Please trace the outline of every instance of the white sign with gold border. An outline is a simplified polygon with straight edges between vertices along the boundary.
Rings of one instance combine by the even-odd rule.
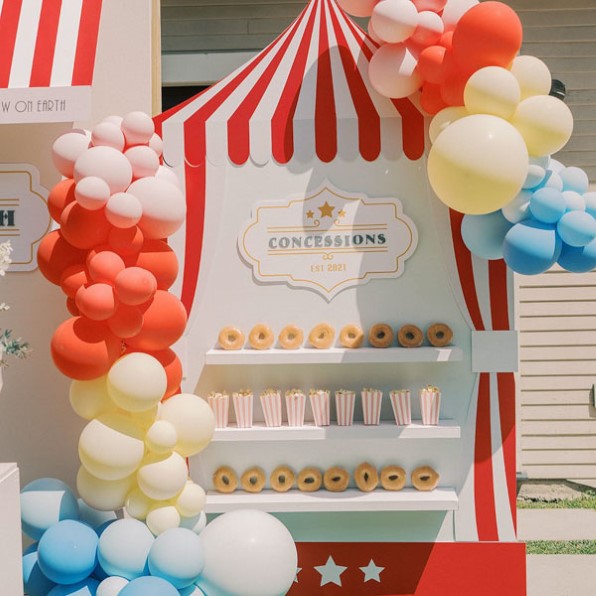
[[[406,261],[416,249],[418,238],[417,230],[411,219],[405,215],[400,199],[371,197],[361,194],[350,194],[327,183],[308,196],[276,202],[264,201],[254,205],[251,219],[240,232],[238,243],[240,254],[252,268],[256,280],[266,283],[285,282],[292,286],[313,289],[329,301],[344,289],[366,283],[373,278],[396,278],[403,274]]]

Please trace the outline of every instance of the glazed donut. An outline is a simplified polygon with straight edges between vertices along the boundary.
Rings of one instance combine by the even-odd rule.
[[[354,470],[354,479],[358,489],[364,492],[371,492],[377,488],[379,481],[378,473],[376,468],[367,462],[363,462]]]
[[[403,489],[406,483],[407,477],[405,470],[401,467],[394,465],[388,465],[381,469],[380,477],[381,485],[385,490],[398,491]]]
[[[349,473],[341,467],[335,466],[325,471],[323,478],[323,482],[325,489],[331,492],[342,492],[347,489],[350,479]]]
[[[388,325],[383,323],[379,323],[372,326],[369,331],[368,336],[369,343],[376,348],[387,348],[393,343],[394,335],[392,328]]]
[[[237,328],[232,326],[225,326],[220,332],[218,338],[219,345],[225,350],[238,350],[243,347],[245,340],[243,332]]]
[[[272,471],[270,478],[270,484],[272,489],[278,492],[286,492],[291,489],[292,489],[295,483],[295,475],[291,468],[284,465],[280,465]]]
[[[253,493],[261,492],[265,485],[266,481],[265,472],[259,467],[255,466],[246,470],[241,477],[241,484],[243,489],[248,492]]]
[[[435,347],[443,347],[449,345],[453,337],[453,333],[451,329],[448,325],[441,323],[436,323],[429,327],[426,334],[430,344]]]
[[[213,483],[216,490],[221,493],[232,493],[237,489],[238,483],[238,479],[236,474],[233,469],[227,466],[221,466],[213,473]]]
[[[256,324],[251,330],[249,336],[249,343],[253,349],[264,350],[271,348],[274,341],[274,336],[270,327],[265,324]]]
[[[303,331],[295,325],[288,325],[283,328],[279,335],[278,339],[279,343],[283,349],[294,350],[300,348],[303,343]]]
[[[401,327],[398,332],[398,341],[400,345],[407,348],[420,347],[424,341],[424,336],[420,328],[412,324],[408,324]]]
[[[362,344],[364,339],[364,335],[362,330],[359,326],[352,324],[348,324],[342,328],[339,336],[340,344],[344,347],[349,349],[353,349],[360,348]]]
[[[306,467],[299,472],[298,477],[298,487],[300,491],[307,492],[314,492],[320,489],[322,484],[322,475],[319,469],[312,467]]]
[[[440,476],[431,466],[422,466],[415,469],[411,474],[412,484],[418,491],[431,491],[435,489],[439,482]]]
[[[308,339],[310,344],[317,349],[327,349],[332,346],[335,336],[335,329],[325,322],[317,325],[310,331]]]

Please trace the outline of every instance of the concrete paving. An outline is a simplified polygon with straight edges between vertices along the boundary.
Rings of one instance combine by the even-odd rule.
[[[539,540],[596,540],[596,510],[584,509],[519,509],[518,514],[518,537],[520,541]],[[593,593],[596,594],[596,585]]]
[[[527,555],[527,596],[594,596],[596,592],[596,555]]]

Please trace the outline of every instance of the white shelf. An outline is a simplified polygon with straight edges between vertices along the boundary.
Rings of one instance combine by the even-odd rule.
[[[463,352],[461,348],[450,346],[443,348],[426,347],[412,348],[393,347],[384,349],[368,348],[349,349],[339,348],[333,348],[321,350],[312,348],[303,348],[296,350],[273,349],[265,350],[244,349],[235,351],[219,349],[211,349],[206,353],[206,365],[252,365],[259,364],[266,365],[275,364],[279,365],[290,364],[330,364],[353,363],[405,363],[428,362],[444,362],[461,361],[463,357]]]
[[[407,488],[400,491],[387,491],[380,489],[367,493],[354,489],[349,489],[341,493],[335,493],[322,490],[312,493],[306,493],[295,490],[284,493],[265,490],[260,493],[252,494],[240,491],[230,494],[222,494],[215,491],[208,491],[205,511],[209,513],[220,513],[238,509],[249,508],[272,512],[336,512],[359,511],[449,511],[458,509],[458,496],[453,488],[439,488],[429,492],[421,492],[411,488]]]
[[[323,440],[387,439],[458,439],[462,436],[460,426],[453,420],[441,420],[439,426],[424,426],[419,420],[408,426],[397,426],[394,421],[383,421],[377,426],[366,426],[361,423],[357,423],[351,426],[343,426],[333,425],[326,427],[318,427],[311,424],[300,427],[266,427],[262,422],[250,428],[237,428],[233,426],[222,429],[216,429],[213,439],[214,442],[300,441]]]

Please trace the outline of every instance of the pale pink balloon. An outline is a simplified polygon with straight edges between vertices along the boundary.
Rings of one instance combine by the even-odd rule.
[[[383,45],[384,41],[378,37],[374,30],[372,26],[372,22],[370,19],[367,25],[367,32],[370,38],[374,41],[379,45]]]
[[[166,166],[160,166],[156,174],[156,177],[163,179],[169,182],[179,188],[181,188],[180,180],[173,170]]]
[[[410,40],[425,47],[432,45],[439,41],[444,30],[443,22],[440,16],[434,12],[428,11],[419,12],[418,19],[418,25]]]
[[[163,141],[161,137],[156,133],[154,133],[151,138],[149,142],[149,147],[157,154],[158,158],[162,156],[163,152]]]
[[[74,164],[78,157],[88,149],[89,145],[89,137],[81,130],[73,130],[58,137],[54,142],[52,148],[52,158],[55,166],[64,177],[73,178]]]
[[[418,23],[418,13],[415,7],[410,0],[380,0],[373,10],[371,18],[371,25],[376,35],[381,39],[387,43],[399,43],[408,39],[414,32]]]
[[[78,157],[75,163],[74,170],[74,178],[76,183],[84,177],[93,176],[99,177],[106,181],[110,189],[111,194],[124,191],[128,188],[132,179],[132,168],[127,158],[119,151],[111,147],[100,146],[90,148]]]
[[[156,153],[149,146],[141,145],[137,145],[126,150],[124,154],[131,164],[133,173],[133,179],[137,179],[155,175],[159,167],[159,159]]]
[[[115,124],[120,128],[123,120],[123,117],[118,115],[111,115],[106,117],[101,121],[104,122],[109,122]]]
[[[337,0],[340,7],[347,13],[353,16],[360,17],[370,17],[373,9],[378,0]]]
[[[369,64],[369,78],[372,85],[377,92],[386,97],[393,98],[405,98],[417,91],[422,84],[422,80],[416,69],[417,63],[417,57],[403,44],[385,44],[375,52]]]
[[[143,213],[143,209],[141,203],[138,198],[129,192],[116,193],[111,196],[107,203],[105,210],[105,214],[108,221],[114,226],[118,228],[129,228],[137,224],[140,220]]]
[[[104,121],[98,124],[92,129],[91,136],[92,146],[107,146],[122,151],[125,145],[124,135],[118,125],[112,122]]]
[[[445,33],[454,30],[461,17],[470,9],[475,5],[479,4],[479,0],[448,0],[444,8],[441,16],[444,23]]]
[[[121,129],[125,137],[128,146],[147,144],[150,140],[155,131],[154,124],[151,118],[143,112],[135,111],[125,115],[121,124]]]
[[[440,12],[445,6],[448,0],[412,0],[412,2],[415,6],[419,12],[428,11],[436,12]]]
[[[96,176],[89,176],[79,180],[75,187],[74,193],[76,201],[83,207],[90,210],[98,210],[104,207],[110,197],[110,188],[106,181]]]
[[[156,239],[169,237],[182,225],[186,215],[186,205],[185,198],[180,189],[164,179],[156,177],[147,177],[134,181],[129,188],[129,192],[137,197],[142,204],[143,215],[138,225],[146,238]]]

